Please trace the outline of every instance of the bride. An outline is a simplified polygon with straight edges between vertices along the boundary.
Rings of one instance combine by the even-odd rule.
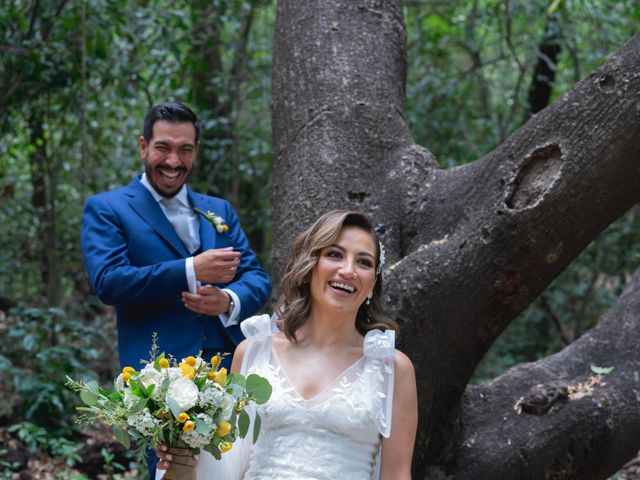
[[[162,448],[158,452],[158,468],[165,470],[182,463],[196,463],[198,480],[259,479],[409,479],[417,422],[417,395],[414,369],[409,357],[394,349],[396,324],[385,317],[382,309],[381,248],[370,220],[361,212],[336,210],[326,213],[295,239],[281,283],[282,293],[277,303],[273,322],[268,315],[253,317],[240,324],[247,339],[236,349],[231,370],[245,374],[256,373],[267,378],[273,386],[271,400],[259,407],[262,420],[261,433],[255,446],[249,439],[239,440],[219,462],[204,450],[197,460],[179,458]]]

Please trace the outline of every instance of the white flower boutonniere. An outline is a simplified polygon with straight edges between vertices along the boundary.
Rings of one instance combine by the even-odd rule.
[[[226,232],[229,228],[225,223],[225,219],[222,217],[217,215],[211,211],[205,212],[197,207],[193,207],[194,211],[204,216],[211,225],[215,228],[218,233]]]

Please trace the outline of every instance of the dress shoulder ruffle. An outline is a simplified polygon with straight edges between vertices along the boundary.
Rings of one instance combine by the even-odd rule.
[[[256,340],[271,336],[278,330],[275,321],[275,315],[271,316],[264,314],[250,317],[241,322],[240,327],[242,332],[247,339],[252,340]]]

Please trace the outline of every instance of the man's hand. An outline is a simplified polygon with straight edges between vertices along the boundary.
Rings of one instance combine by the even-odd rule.
[[[208,285],[205,285],[198,288],[197,294],[192,294],[188,292],[183,292],[182,297],[186,307],[194,312],[211,316],[215,316],[227,313],[230,305],[230,296],[217,287]]]
[[[202,282],[213,283],[229,283],[235,276],[237,268],[240,262],[240,252],[234,251],[232,247],[217,249],[210,249],[194,257],[194,268],[197,280]]]

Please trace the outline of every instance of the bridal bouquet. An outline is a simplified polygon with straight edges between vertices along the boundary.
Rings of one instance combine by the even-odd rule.
[[[263,404],[270,398],[272,387],[266,379],[254,374],[247,376],[228,374],[226,368],[218,368],[222,357],[217,355],[207,361],[198,356],[191,356],[179,361],[163,353],[150,361],[139,371],[126,366],[114,381],[114,390],[110,391],[99,387],[95,381],[86,382],[74,380],[68,377],[67,386],[79,394],[86,407],[76,407],[84,413],[79,418],[79,422],[89,422],[99,418],[112,427],[116,439],[127,448],[131,448],[131,436],[137,441],[137,449],[142,458],[147,447],[156,448],[159,443],[174,448],[188,448],[198,453],[201,448],[211,453],[215,458],[220,459],[221,454],[231,449],[237,437],[245,438],[251,422],[246,407],[252,403]],[[261,422],[256,411],[253,432],[253,442],[257,440]]]

